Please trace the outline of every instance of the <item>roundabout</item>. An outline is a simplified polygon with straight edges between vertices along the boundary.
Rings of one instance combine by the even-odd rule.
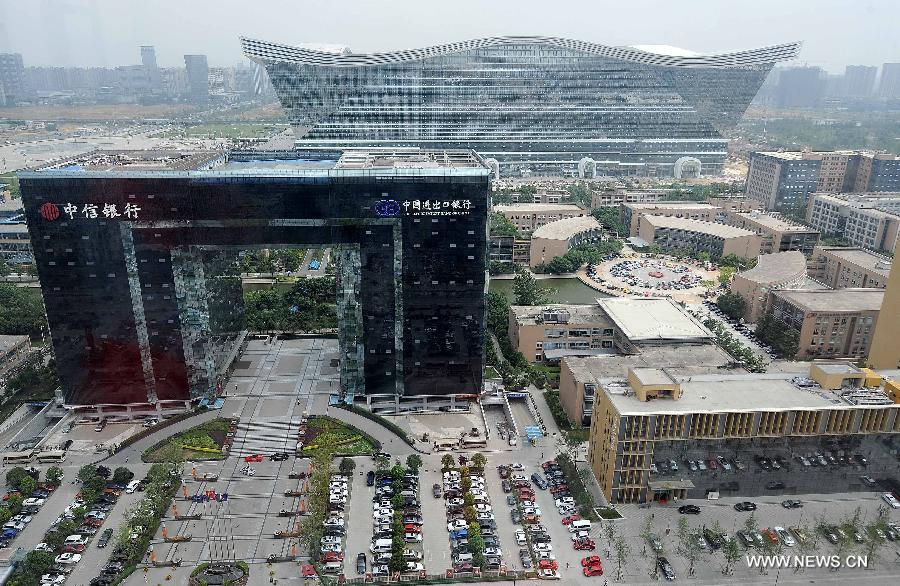
[[[588,267],[586,276],[595,287],[615,295],[669,296],[690,302],[704,297],[708,290],[705,284],[715,283],[719,272],[707,263],[685,261],[666,257],[640,256],[628,258],[620,258]]]

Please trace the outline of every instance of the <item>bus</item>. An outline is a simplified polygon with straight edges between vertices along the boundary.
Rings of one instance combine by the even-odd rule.
[[[66,452],[63,450],[51,450],[38,453],[36,457],[39,463],[57,463],[64,462],[66,458]]]
[[[434,441],[433,446],[433,451],[437,452],[442,451],[452,451],[456,450],[459,446],[459,439],[439,439]]]
[[[486,439],[478,437],[466,437],[461,439],[458,446],[462,449],[468,449],[483,448],[487,446]]]
[[[11,464],[25,464],[31,462],[33,457],[33,452],[29,450],[30,451],[11,452],[3,454],[3,461],[4,465]]]

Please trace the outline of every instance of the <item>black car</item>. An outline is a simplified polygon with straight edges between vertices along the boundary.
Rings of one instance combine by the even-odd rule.
[[[283,461],[288,459],[290,455],[286,452],[276,452],[271,455],[270,458],[273,461]]]
[[[785,488],[785,484],[783,482],[779,481],[774,481],[766,484],[766,489],[771,490],[780,490]]]
[[[657,565],[664,577],[668,581],[674,581],[676,578],[675,573],[673,568],[669,562],[666,557],[657,557]]]
[[[97,544],[99,548],[105,548],[108,544],[111,539],[113,532],[112,528],[108,528],[103,531],[100,537]]]
[[[747,501],[749,502],[742,502],[734,504],[734,509],[737,511],[746,512],[753,511],[757,510],[757,506],[755,503]]]
[[[366,553],[360,552],[357,557],[357,574],[365,574],[367,566],[366,557]]]
[[[378,460],[380,458],[385,458],[389,460],[391,459],[391,455],[389,453],[381,452],[377,452],[372,455],[372,459],[374,460]]]
[[[103,576],[99,576],[94,578],[89,582],[89,586],[109,586],[113,583],[114,579],[113,577]]]
[[[789,499],[781,502],[783,507],[789,509],[802,508],[803,506],[802,501]]]
[[[375,472],[370,470],[367,474],[366,481],[367,486],[373,486],[375,482]]]
[[[695,505],[683,505],[678,508],[678,512],[681,514],[700,514],[700,508]]]

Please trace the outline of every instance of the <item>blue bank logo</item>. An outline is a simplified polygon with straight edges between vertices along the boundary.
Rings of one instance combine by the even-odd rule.
[[[375,211],[378,217],[386,218],[391,217],[400,217],[400,205],[396,200],[390,199],[384,199],[378,201],[375,205]]]

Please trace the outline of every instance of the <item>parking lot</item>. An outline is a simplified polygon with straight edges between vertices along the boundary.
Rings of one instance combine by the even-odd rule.
[[[799,438],[774,439],[768,438],[734,441],[656,442],[654,457],[659,472],[651,475],[651,479],[688,479],[696,486],[688,494],[688,498],[704,498],[708,491],[717,491],[731,496],[742,495],[748,496],[765,495],[869,491],[874,488],[860,478],[866,476],[881,480],[898,476],[897,439],[889,435],[846,436],[829,442]],[[691,470],[687,461],[704,461],[705,470]],[[673,473],[662,464],[674,459],[679,469]],[[779,482],[784,484],[784,488],[770,489],[766,486]],[[729,471],[717,460],[719,456],[727,460]],[[821,454],[827,465],[820,464],[814,454]],[[708,463],[709,459],[716,460],[715,470]],[[745,469],[739,469],[734,462],[735,458]],[[864,466],[856,456],[864,458]],[[801,456],[810,464],[804,465]],[[769,459],[767,465],[761,458]]]

